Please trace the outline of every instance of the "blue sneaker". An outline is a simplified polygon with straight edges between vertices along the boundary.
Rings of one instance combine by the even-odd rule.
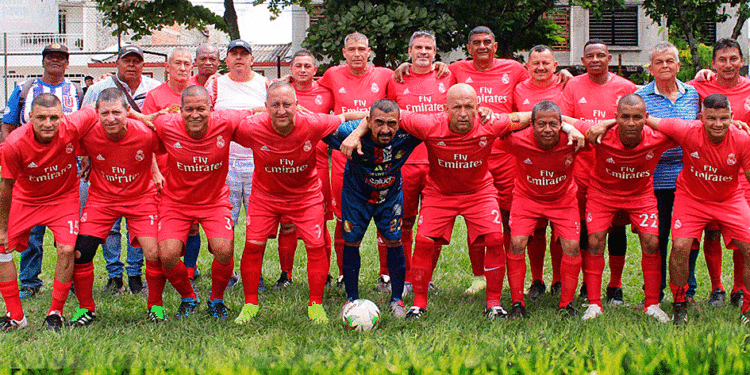
[[[215,299],[207,301],[208,312],[211,317],[217,319],[223,319],[228,317],[227,308],[224,303],[224,299]]]
[[[177,319],[189,318],[190,314],[197,308],[199,302],[194,298],[182,298],[182,301],[178,309],[176,316]]]
[[[21,286],[23,287],[20,288],[19,295],[20,299],[27,299],[31,298],[35,296],[39,293],[40,287]]]

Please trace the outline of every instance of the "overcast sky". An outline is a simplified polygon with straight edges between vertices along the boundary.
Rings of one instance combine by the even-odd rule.
[[[292,41],[292,16],[291,8],[286,8],[276,20],[270,21],[270,14],[265,5],[257,6],[253,6],[251,0],[235,0],[234,2],[236,11],[238,16],[238,22],[242,39],[252,43],[263,44],[267,44],[288,43]],[[223,15],[224,9],[223,0],[190,0],[193,4],[202,5],[210,9],[218,15]]]

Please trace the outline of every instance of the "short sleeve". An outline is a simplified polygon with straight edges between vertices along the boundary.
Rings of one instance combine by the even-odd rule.
[[[569,82],[563,90],[560,97],[560,105],[561,113],[564,115],[573,117],[574,113],[573,101],[574,101],[572,90],[571,86]]]
[[[332,76],[331,71],[329,68],[317,82],[320,86],[324,87],[330,90],[332,90],[332,86],[333,84],[331,76]]]
[[[5,143],[2,150],[2,154],[0,158],[0,162],[1,166],[0,175],[4,179],[16,179],[20,171],[20,165],[18,156],[16,148],[7,143]]]
[[[153,90],[147,94],[143,105],[141,109],[141,113],[148,115],[158,111],[158,110],[155,98],[155,91]]]
[[[400,122],[400,127],[418,139],[423,140],[429,135],[430,130],[436,122],[440,122],[440,118],[436,115],[428,114],[419,114],[409,111],[401,111]]]
[[[232,140],[243,147],[250,148],[254,137],[253,130],[263,126],[263,122],[264,120],[268,121],[269,117],[267,113],[260,114],[248,117],[244,117],[235,128],[233,138]]]
[[[511,122],[508,115],[503,113],[499,113],[501,114],[497,114],[497,117],[493,118],[491,126],[493,133],[496,137],[503,137],[511,131]]]

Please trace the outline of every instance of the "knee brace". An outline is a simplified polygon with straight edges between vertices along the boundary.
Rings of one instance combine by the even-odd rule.
[[[96,250],[103,241],[103,239],[91,236],[83,235],[78,235],[75,246],[75,250],[79,251],[81,255],[80,258],[75,259],[75,264],[85,264],[91,262],[96,254]]]

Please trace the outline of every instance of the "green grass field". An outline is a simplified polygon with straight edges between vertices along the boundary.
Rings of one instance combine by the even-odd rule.
[[[39,296],[23,302],[31,326],[24,330],[2,334],[2,344],[6,354],[0,360],[0,372],[70,369],[76,373],[121,373],[125,372],[226,374],[231,373],[390,373],[397,374],[468,373],[574,373],[609,374],[632,373],[750,373],[749,328],[738,324],[739,308],[728,306],[713,308],[705,304],[710,290],[702,255],[698,264],[699,285],[697,297],[704,311],[700,314],[691,308],[688,326],[677,328],[646,317],[639,306],[643,299],[639,252],[635,235],[629,234],[629,250],[624,281],[626,306],[605,307],[605,314],[592,322],[560,318],[555,310],[558,301],[548,294],[527,306],[529,318],[523,321],[489,321],[482,316],[485,295],[467,296],[462,292],[472,280],[462,220],[457,222],[452,245],[444,247],[435,277],[440,292],[430,296],[429,312],[419,321],[400,321],[384,313],[380,329],[363,333],[346,331],[337,317],[345,296],[343,289],[327,288],[324,305],[332,322],[323,326],[312,326],[306,315],[307,288],[304,251],[300,241],[295,264],[295,283],[284,291],[261,294],[259,318],[245,326],[236,326],[233,321],[244,303],[240,284],[226,295],[231,319],[218,321],[209,318],[202,303],[197,314],[185,321],[170,320],[156,326],[145,321],[146,296],[122,294],[114,296],[101,292],[107,280],[102,257],[97,255],[94,292],[99,320],[87,328],[52,333],[42,330],[41,323],[50,303],[54,261],[48,233],[43,275],[45,284]],[[360,294],[386,310],[387,295],[375,292],[377,255],[372,227],[363,244],[363,271],[360,277]],[[264,274],[267,284],[272,284],[280,274],[275,241],[270,241],[264,261]],[[199,266],[204,275],[196,282],[200,297],[205,301],[210,290],[210,257],[203,244]],[[165,290],[165,305],[171,316],[179,303],[178,295],[170,285]],[[244,242],[244,230],[238,230],[235,248],[237,266]],[[725,286],[731,286],[731,255],[725,252]],[[70,317],[78,303],[71,294],[65,312]],[[670,297],[663,302],[664,310],[671,314]],[[507,283],[503,305],[510,307]]]

